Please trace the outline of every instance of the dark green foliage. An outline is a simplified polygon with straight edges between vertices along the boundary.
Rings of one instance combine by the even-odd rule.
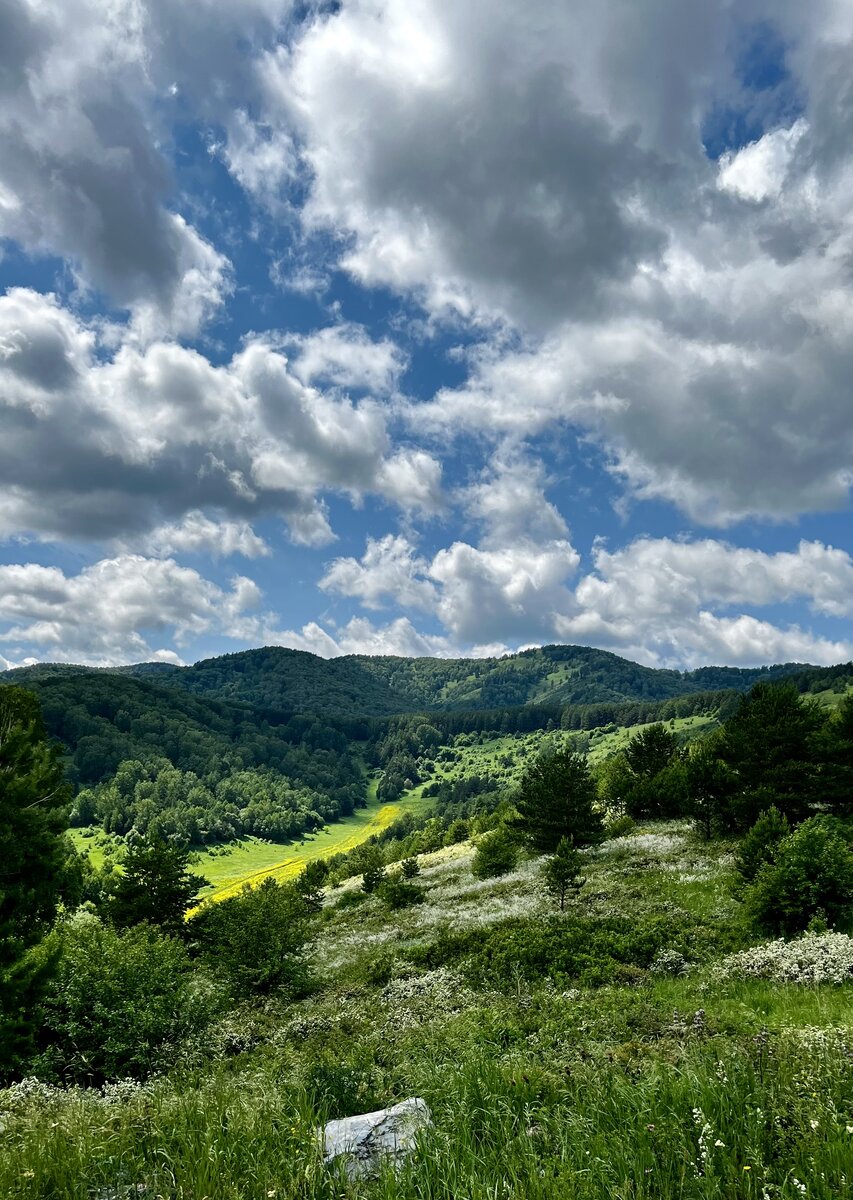
[[[543,865],[542,876],[545,889],[558,905],[560,910],[564,912],[566,900],[577,896],[587,881],[580,873],[582,866],[581,856],[568,839],[562,838],[554,853]]]
[[[637,780],[651,780],[666,768],[676,753],[678,742],[677,736],[660,723],[652,725],[635,735],[628,743],[625,753],[628,766]]]
[[[158,927],[166,933],[177,935],[184,933],[184,916],[206,881],[188,870],[189,852],[187,848],[165,839],[155,832],[144,837],[131,841],[123,863],[123,872],[116,877],[112,892],[105,905],[106,916],[117,928],[122,929],[145,923]]]
[[[792,685],[761,683],[741,701],[738,711],[726,725],[720,745],[720,755],[736,777],[736,789],[731,799],[730,822],[735,829],[748,829],[764,809],[774,804],[793,822],[804,819],[817,801],[822,799],[822,790],[818,735],[826,718],[814,701],[803,701]]]
[[[323,905],[324,886],[329,874],[329,868],[326,862],[320,858],[307,863],[305,867],[293,885],[302,897],[307,908],[311,912],[319,912]]]
[[[791,936],[806,929],[814,918],[821,917],[832,927],[849,933],[853,921],[853,831],[835,818],[821,816],[807,819],[777,845],[773,860],[762,865],[745,896],[745,906],[758,928],[772,934]]]
[[[503,824],[488,832],[478,841],[472,863],[472,873],[479,879],[503,875],[513,870],[518,862],[519,850],[517,835]]]
[[[20,688],[0,688],[0,1075],[4,1074],[28,1047],[32,1031],[31,1008],[51,968],[47,955],[37,961],[26,956],[27,949],[37,943],[50,926],[63,885],[69,884],[69,849],[63,834],[67,827],[70,796],[56,748],[47,742],[37,699]]]
[[[518,828],[529,845],[538,853],[553,853],[562,838],[567,838],[579,847],[602,840],[602,821],[596,807],[597,791],[585,757],[570,750],[559,750],[550,757],[538,759],[525,773],[516,805],[519,813]]]
[[[400,871],[386,877],[378,888],[378,892],[383,900],[393,909],[400,909],[410,907],[424,901],[424,892],[422,888],[408,881]]]
[[[402,874],[405,879],[412,879],[416,877],[420,874],[420,867],[417,859],[410,857],[402,860],[401,865]]]
[[[311,934],[310,913],[303,896],[294,885],[280,883],[268,876],[256,887],[247,886],[238,894],[218,902],[208,902],[189,923],[188,936],[196,942],[199,953],[212,969],[222,974],[237,995],[249,995],[281,989],[294,997],[303,994],[310,980],[305,953]]]
[[[752,883],[764,863],[773,863],[780,844],[791,832],[789,823],[782,813],[775,807],[771,807],[760,815],[756,822],[741,840],[736,855],[736,866],[745,883]]]
[[[141,1078],[171,1065],[178,1046],[187,1036],[201,1034],[222,1008],[221,998],[211,984],[192,971],[186,949],[178,940],[163,936],[147,925],[119,933],[88,914],[59,927],[34,954],[55,957],[55,973],[36,1011],[40,1050],[28,1069],[44,1077],[86,1084],[99,1084],[107,1080],[130,1077]]]
[[[384,880],[384,858],[377,845],[367,847],[362,859],[362,890],[368,894],[373,894]]]
[[[715,832],[731,828],[731,801],[737,786],[737,779],[733,770],[720,756],[720,736],[713,735],[694,747],[686,760],[686,785],[689,810],[703,836],[709,839]]]

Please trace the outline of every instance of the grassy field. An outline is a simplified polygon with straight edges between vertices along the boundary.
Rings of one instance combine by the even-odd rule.
[[[11,1200],[78,1200],[135,1195],[185,1200],[686,1200],[843,1200],[853,1193],[853,984],[754,977],[732,952],[748,940],[732,888],[731,844],[700,842],[685,821],[641,827],[584,855],[585,888],[564,914],[557,913],[541,887],[542,860],[529,859],[504,878],[473,879],[470,845],[453,846],[421,860],[422,904],[394,912],[377,895],[342,898],[349,886],[333,891],[317,921],[314,993],[295,1004],[275,995],[231,1015],[188,1050],[174,1053],[168,1072],[146,1083],[66,1091],[32,1083],[0,1093],[0,1195]],[[405,1169],[354,1182],[322,1165],[315,1130],[326,1119],[372,1110],[417,1094],[429,1104],[433,1124]]]

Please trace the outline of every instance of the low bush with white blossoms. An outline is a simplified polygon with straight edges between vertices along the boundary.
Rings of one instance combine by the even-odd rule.
[[[828,932],[819,934],[808,934],[791,941],[780,939],[730,955],[718,964],[715,973],[719,978],[764,979],[780,982],[809,984],[853,982],[853,938],[841,933]]]

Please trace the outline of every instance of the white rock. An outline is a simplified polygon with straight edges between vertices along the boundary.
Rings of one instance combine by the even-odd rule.
[[[322,1131],[324,1160],[327,1165],[341,1156],[345,1157],[345,1169],[350,1180],[374,1174],[382,1161],[391,1161],[396,1169],[415,1150],[418,1133],[433,1125],[429,1109],[424,1100],[416,1097],[408,1099],[394,1106],[373,1112],[330,1121]]]

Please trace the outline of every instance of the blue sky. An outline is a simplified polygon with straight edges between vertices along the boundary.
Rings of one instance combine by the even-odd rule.
[[[487,654],[558,640],[600,646],[656,666],[853,659],[850,487],[853,476],[853,153],[850,142],[853,18],[844,0],[727,3],[703,0],[490,1],[374,0],[294,6],[285,0],[63,0],[7,0],[0,28],[0,667],[41,659],[112,664],[154,658],[177,662],[273,642],[322,653]]]

